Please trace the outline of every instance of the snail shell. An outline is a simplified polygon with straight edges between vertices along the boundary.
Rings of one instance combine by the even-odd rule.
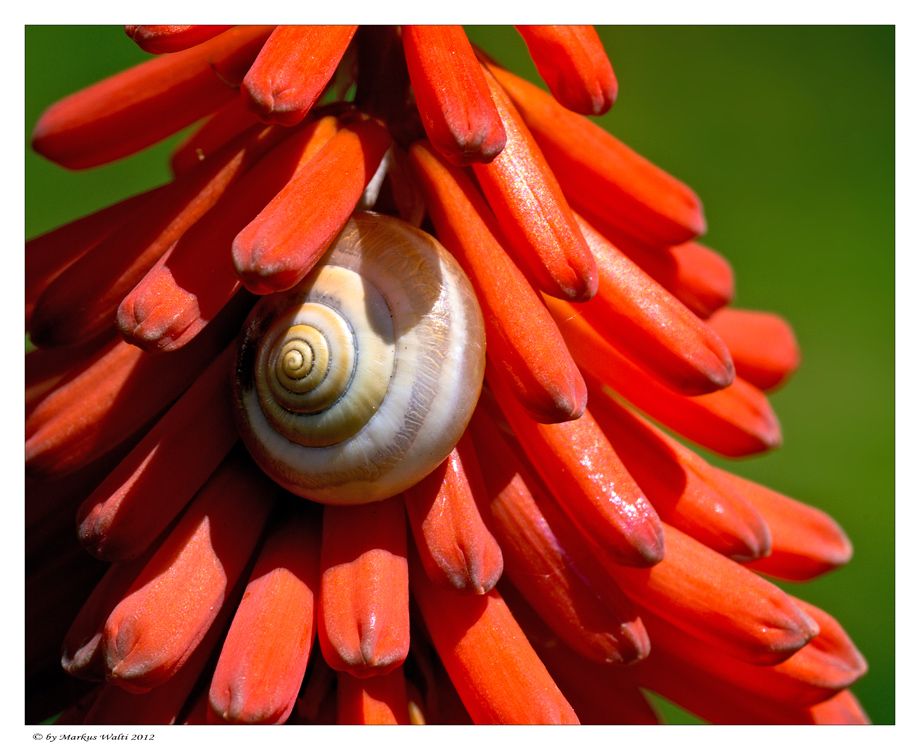
[[[317,266],[295,288],[263,297],[246,320],[237,356],[234,383],[234,413],[244,443],[263,470],[285,488],[304,498],[330,504],[362,504],[388,498],[417,483],[447,457],[465,429],[481,391],[485,362],[484,322],[471,284],[455,260],[434,238],[404,222],[386,215],[355,213]]]

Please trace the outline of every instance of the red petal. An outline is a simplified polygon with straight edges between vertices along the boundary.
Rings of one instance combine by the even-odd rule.
[[[730,351],[715,332],[582,219],[578,217],[581,229],[598,264],[599,277],[598,292],[593,299],[576,308],[601,335],[633,362],[672,390],[689,395],[699,395],[724,388],[733,381],[734,370]]]
[[[32,312],[39,296],[55,278],[100,242],[113,233],[137,211],[165,188],[161,187],[131,197],[26,242],[25,247],[25,276],[26,330],[29,329]]]
[[[654,426],[615,401],[595,384],[591,391],[592,413],[626,467],[651,502],[661,519],[718,552],[737,560],[748,560],[761,558],[770,552],[771,538],[769,526],[743,494],[729,485],[701,458]]]
[[[112,561],[131,559],[146,550],[202,486],[238,440],[230,409],[231,393],[229,374],[236,348],[231,346],[221,354],[81,505],[77,513],[77,531],[80,542],[96,557]]]
[[[233,239],[298,172],[306,167],[338,130],[338,121],[333,117],[326,117],[294,132],[229,189],[223,199],[183,236],[172,249],[138,284],[121,303],[118,313],[118,321],[124,335],[146,350],[170,351],[183,347],[202,331],[242,286],[232,262],[231,248]]]
[[[503,594],[515,618],[522,626],[539,657],[574,708],[582,724],[659,724],[659,717],[637,685],[633,671],[616,664],[606,664],[590,661],[559,641],[532,608],[533,599],[526,600],[503,581],[501,586]]]
[[[402,37],[407,65],[420,115],[427,135],[435,149],[454,165],[464,166],[474,162],[490,162],[506,145],[505,131],[479,64],[461,26],[402,26]]]
[[[822,630],[815,638],[784,662],[771,666],[752,665],[726,655],[718,649],[690,636],[678,627],[644,611],[643,618],[647,625],[655,647],[676,664],[686,665],[687,671],[695,670],[762,701],[806,706],[827,700],[859,679],[866,671],[866,662],[839,625],[825,613],[796,599],[797,604],[815,618]]]
[[[667,554],[661,563],[647,570],[618,565],[606,551],[596,550],[606,570],[633,600],[698,638],[745,662],[766,665],[782,662],[800,649],[818,633],[818,625],[777,587],[673,528],[664,524]]]
[[[761,389],[768,390],[780,387],[798,368],[801,358],[794,332],[786,319],[772,313],[732,308],[725,308],[716,312],[708,322],[725,342],[732,354],[739,376]]]
[[[105,350],[90,365],[68,374],[60,386],[46,396],[29,415],[26,421],[26,463],[28,472],[40,475],[65,474],[89,463],[137,432],[184,392],[208,363],[217,357],[241,325],[241,310],[233,305],[193,347],[167,355],[150,355],[120,340]]]
[[[229,25],[125,25],[125,32],[140,48],[149,53],[156,54],[171,53],[187,49],[202,43],[233,27]]]
[[[617,93],[617,82],[612,67],[601,42],[593,26],[568,26],[516,26],[518,31],[524,39],[538,71],[557,101],[567,108],[584,115],[600,115],[608,111],[615,101]]]
[[[322,573],[319,612],[319,639],[325,661],[336,670],[349,672],[357,677],[385,674],[404,662],[409,649],[409,630],[408,571],[406,557],[405,517],[401,496],[376,503],[353,506],[325,506],[322,543]]]
[[[232,99],[181,140],[172,153],[170,164],[173,174],[178,176],[207,158],[241,133],[259,122],[258,118],[252,113],[245,110],[237,99]]]
[[[516,257],[524,264],[540,289],[549,294],[574,301],[582,301],[592,298],[597,288],[597,266],[553,173],[508,97],[492,76],[486,73],[494,101],[498,107],[507,136],[506,148],[489,164],[474,164],[473,168],[480,185]]]
[[[143,692],[167,682],[179,670],[214,623],[216,616],[253,552],[271,508],[274,489],[251,461],[239,461],[237,456],[227,460],[200,492],[190,507],[106,621],[102,646],[104,653],[107,680],[131,692]]]
[[[633,606],[612,580],[602,575],[596,563],[588,556],[576,554],[584,545],[583,538],[517,457],[484,411],[478,409],[471,424],[491,498],[495,527],[506,561],[507,572],[516,587],[539,613],[545,623],[574,650],[593,661],[616,663],[631,663],[648,655],[649,642]]]
[[[257,125],[227,145],[211,159],[190,170],[159,192],[115,232],[96,246],[60,275],[39,298],[32,318],[32,340],[40,347],[68,346],[87,340],[111,327],[117,310],[124,297],[170,247],[215,204],[224,193],[263,154],[283,136],[280,130]]]
[[[813,723],[820,725],[867,725],[872,723],[859,702],[849,690],[843,691],[833,698],[829,700],[811,707],[809,713]]]
[[[284,25],[276,28],[265,43],[243,81],[241,91],[243,105],[253,111],[265,122],[290,126],[299,123],[317,100],[332,77],[358,26],[296,26]]]
[[[751,569],[786,580],[805,581],[831,571],[849,562],[853,553],[852,544],[837,522],[823,511],[788,497],[776,491],[727,472],[719,472],[722,477],[746,497],[758,510],[770,527],[773,542],[771,554],[767,557],[748,564]]]
[[[149,60],[73,94],[51,106],[44,112],[33,130],[32,145],[38,153],[68,168],[78,169],[96,166],[127,156],[155,143],[187,126],[216,109],[235,95],[234,81],[240,81],[273,27],[269,26],[241,26],[221,34],[210,41],[189,50]]]
[[[470,436],[466,433],[441,466],[403,494],[406,509],[417,547],[427,574],[437,584],[463,592],[480,595],[494,587],[502,573],[502,551],[486,524],[483,514],[491,521],[485,488]]]
[[[236,268],[246,287],[254,293],[261,294],[292,288],[305,276],[338,234],[353,211],[391,142],[388,133],[374,121],[366,120],[346,124],[331,140],[233,240],[233,257]]]
[[[550,677],[495,588],[482,596],[466,596],[435,586],[426,576],[418,558],[414,554],[411,577],[413,595],[419,606],[435,647],[464,705],[476,724],[578,724],[576,714]]]
[[[652,245],[635,238],[599,216],[595,216],[591,225],[603,236],[697,315],[704,319],[733,300],[735,295],[734,273],[730,263],[724,257],[707,247],[693,241],[667,247]]]
[[[598,219],[605,218],[626,232],[653,245],[668,246],[685,242],[705,232],[705,224],[699,199],[692,190],[624,145],[601,127],[557,103],[550,95],[495,65],[489,65],[490,69],[513,101],[560,184],[570,205],[602,232]]]
[[[760,390],[738,378],[728,387],[716,392],[694,397],[681,395],[646,377],[644,373],[605,341],[572,306],[562,301],[547,297],[546,302],[579,366],[588,374],[614,390],[648,415],[696,443],[727,456],[736,457],[759,453],[780,446],[781,434],[779,422],[768,401]]]
[[[659,562],[664,554],[660,522],[653,508],[624,467],[587,409],[579,419],[557,424],[542,424],[535,422],[513,398],[503,384],[494,377],[494,369],[487,368],[487,380],[502,410],[532,463],[572,520],[586,536],[606,546],[622,565],[649,566]]]
[[[61,665],[70,674],[88,680],[100,681],[105,679],[105,668],[103,652],[101,647],[105,622],[152,557],[153,549],[149,553],[129,562],[113,564],[86,600],[63,640]]]
[[[556,326],[539,297],[501,245],[501,232],[484,200],[471,181],[461,170],[449,166],[423,141],[411,146],[409,159],[441,241],[454,254],[469,277],[483,311],[487,335],[487,356],[494,364],[498,374],[513,390],[514,395],[535,418],[545,421],[559,421],[576,418],[584,412],[586,389],[580,373],[568,353]]]
[[[303,679],[315,635],[314,603],[319,592],[320,520],[312,505],[297,502],[296,506],[279,519],[265,541],[223,644],[209,689],[211,714],[229,723],[282,724],[291,714]]]
[[[114,724],[121,725],[174,725],[182,714],[186,713],[189,697],[202,677],[202,672],[227,624],[241,594],[241,588],[239,584],[216,613],[211,627],[185,663],[170,679],[160,686],[143,693],[130,692],[115,684],[108,684],[97,694],[91,706],[82,717],[82,721],[94,725]]]
[[[338,704],[337,723],[341,725],[405,725],[410,723],[406,685],[402,668],[398,667],[386,675],[375,675],[360,679],[344,672],[338,676],[337,693]]]

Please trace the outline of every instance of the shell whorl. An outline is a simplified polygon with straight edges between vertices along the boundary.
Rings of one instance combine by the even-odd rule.
[[[260,466],[281,485],[304,498],[331,504],[355,504],[377,501],[399,493],[430,473],[449,453],[466,427],[482,386],[485,357],[484,323],[472,287],[453,257],[431,236],[397,219],[382,215],[356,212],[313,271],[293,289],[263,297],[250,314],[241,336],[234,377],[234,411],[243,441]]]

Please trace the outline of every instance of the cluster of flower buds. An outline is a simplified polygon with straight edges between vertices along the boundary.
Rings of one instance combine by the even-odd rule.
[[[26,243],[26,330],[37,349],[26,356],[27,689],[34,719],[60,713],[58,723],[651,723],[659,720],[650,692],[716,723],[856,723],[868,720],[849,688],[866,670],[865,660],[833,617],[767,580],[806,581],[848,562],[852,546],[836,522],[819,510],[712,465],[673,435],[724,456],[745,458],[780,446],[780,426],[766,396],[796,371],[800,354],[790,326],[776,314],[733,308],[734,280],[728,260],[696,240],[707,228],[696,193],[589,120],[614,105],[618,81],[593,27],[518,27],[548,91],[518,77],[469,42],[460,26],[128,26],[127,35],[154,57],[48,107],[32,132],[35,151],[68,169],[86,169],[121,159],[194,125],[172,154],[172,180]],[[323,505],[296,497],[264,474],[241,445],[232,405],[236,339],[258,297],[291,291],[313,272],[357,211],[397,218],[436,237],[466,273],[482,313],[486,341],[485,385],[463,436],[437,469],[394,497],[368,504]]]

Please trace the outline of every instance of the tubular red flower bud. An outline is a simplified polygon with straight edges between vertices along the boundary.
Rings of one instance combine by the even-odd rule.
[[[402,494],[415,541],[427,574],[437,584],[463,592],[480,595],[494,587],[502,573],[502,552],[484,518],[491,519],[485,488],[473,445],[467,432],[440,467]]]
[[[723,256],[707,247],[696,242],[687,242],[669,247],[651,247],[607,225],[595,224],[595,228],[615,246],[698,316],[703,319],[709,318],[713,313],[731,302],[735,295],[734,275],[731,265]]]
[[[325,251],[345,224],[391,143],[386,131],[372,119],[347,123],[328,143],[233,240],[233,257],[237,271],[248,289],[258,294],[285,290],[297,284],[308,272]]]
[[[506,143],[506,133],[479,63],[461,26],[402,26],[402,39],[406,62],[416,101],[426,133],[434,148],[452,164],[462,167],[474,162],[489,162],[501,152]]]
[[[571,519],[585,536],[605,546],[620,564],[643,567],[657,564],[664,555],[662,531],[657,514],[620,461],[588,410],[577,420],[556,424],[536,423],[513,398],[504,384],[494,376],[494,368],[489,364],[487,368],[487,380],[502,410],[532,463]]]
[[[699,199],[692,190],[637,154],[597,125],[557,103],[550,95],[495,65],[488,65],[489,69],[513,101],[524,122],[534,137],[571,206],[596,227],[598,217],[605,217],[623,230],[654,245],[670,246],[684,242],[704,233],[706,227]]]
[[[641,368],[674,391],[688,395],[698,395],[725,388],[733,381],[734,371],[730,351],[714,331],[624,255],[581,217],[575,216],[597,262],[599,275],[598,294],[591,300],[578,306],[578,310],[603,337]]]
[[[398,667],[389,673],[382,675],[374,675],[360,679],[346,672],[340,673],[338,677],[337,694],[338,705],[337,723],[344,725],[408,725],[410,721],[406,684],[402,668]]]
[[[221,650],[209,691],[211,715],[230,723],[282,724],[291,714],[305,673],[316,631],[314,605],[319,592],[320,518],[308,504],[299,503],[279,520],[266,538]]]
[[[97,486],[100,476],[113,469],[128,451],[129,446],[122,446],[76,472],[60,477],[48,478],[25,477],[25,493],[28,500],[24,507],[25,532],[24,547],[26,571],[30,571],[60,543],[67,548],[73,548],[73,516],[82,499]]]
[[[26,463],[28,472],[40,475],[65,474],[87,464],[121,443],[147,424],[191,384],[199,372],[221,352],[241,324],[239,310],[231,307],[195,345],[165,357],[148,354],[122,341],[117,342],[104,350],[84,369],[69,374],[63,383],[40,402],[26,419]]]
[[[139,151],[193,123],[235,96],[234,83],[239,82],[272,30],[272,26],[241,26],[230,30],[205,43],[185,51],[149,60],[80,91],[54,104],[43,113],[32,133],[32,147],[45,157],[70,169],[81,169],[100,165]]]
[[[146,275],[121,303],[118,313],[118,323],[123,335],[142,348],[163,351],[180,349],[199,334],[241,287],[242,283],[234,268],[230,249],[234,238],[297,173],[306,167],[338,130],[338,120],[329,115],[295,132],[270,152],[232,187],[214,207],[180,239],[167,255]]]
[[[598,384],[592,383],[590,387],[592,414],[629,472],[649,499],[661,519],[719,553],[740,561],[762,558],[770,552],[771,539],[769,526],[742,494],[723,481],[704,460],[675,440],[611,398]]]
[[[731,302],[735,296],[734,273],[730,263],[720,254],[703,245],[692,241],[668,247],[650,245],[624,232],[602,217],[595,217],[592,226],[619,250],[672,294],[700,318],[707,319],[717,310]]]
[[[637,678],[640,684],[681,705],[704,720],[719,724],[835,724],[868,723],[868,719],[850,692],[845,690],[826,701],[808,706],[785,703],[775,696],[766,698],[759,693],[739,689],[736,685],[724,682],[708,673],[700,671],[680,659],[671,660],[671,654],[663,649],[636,667]],[[775,668],[760,667],[764,671]]]
[[[758,697],[764,701],[807,706],[827,700],[851,685],[864,674],[866,667],[864,659],[836,621],[816,608],[803,606],[803,601],[794,601],[818,621],[822,632],[788,659],[777,665],[763,666],[752,665],[731,657],[689,635],[676,626],[652,614],[643,612],[643,620],[647,625],[656,648],[666,653],[669,660],[686,665],[687,671],[698,671],[753,697]]]
[[[276,490],[252,463],[238,454],[225,462],[198,494],[195,500],[106,621],[102,642],[107,680],[131,692],[143,692],[167,682],[182,666],[214,623],[217,614],[254,550],[273,502]]]
[[[584,115],[601,115],[608,111],[615,101],[617,93],[617,82],[611,65],[600,40],[593,26],[516,26],[526,44],[538,71],[557,101],[567,108]]]
[[[365,505],[324,507],[318,633],[323,655],[327,663],[335,669],[361,677],[390,672],[405,661],[409,646],[409,589],[406,553],[405,517],[401,497]]]
[[[108,684],[103,687],[84,716],[82,722],[94,725],[115,724],[136,725],[172,725],[185,713],[188,701],[225,627],[242,592],[239,583],[215,613],[212,625],[183,665],[166,683],[142,693],[130,692],[117,684]]]
[[[559,637],[577,652],[594,661],[614,663],[631,663],[648,655],[649,641],[632,604],[609,578],[602,586],[595,584],[602,576],[597,566],[581,555],[576,561],[570,551],[583,547],[583,540],[525,467],[520,462],[485,412],[478,408],[471,423],[491,500],[496,533],[507,561],[507,573],[518,589]]]
[[[45,347],[66,346],[89,339],[111,327],[117,310],[124,297],[170,247],[218,201],[228,188],[262,155],[284,135],[280,130],[256,126],[224,147],[211,159],[186,173],[157,194],[115,232],[87,253],[59,276],[39,298],[32,318],[31,335],[36,345]]]
[[[113,233],[137,211],[165,188],[160,187],[131,197],[30,240],[25,243],[25,323],[28,332],[33,310],[40,295],[55,278],[90,250]]]
[[[670,526],[663,524],[667,554],[661,563],[647,570],[620,566],[607,551],[594,548],[605,569],[633,600],[694,636],[745,662],[763,665],[776,664],[790,657],[818,634],[819,626],[777,587]]]
[[[150,552],[129,562],[113,564],[86,600],[63,640],[61,666],[73,676],[96,681],[105,680],[104,656],[101,647],[105,622],[152,557],[153,549]]]
[[[825,692],[828,699],[842,687],[849,687],[867,672],[868,666],[865,659],[837,620],[819,608],[805,601],[793,597],[794,603],[818,623],[821,632],[804,649],[789,660],[772,668],[791,680],[798,680]],[[810,698],[803,702],[814,703],[823,701]]]
[[[805,581],[827,573],[849,562],[853,552],[852,544],[838,523],[823,511],[790,498],[776,491],[730,473],[716,470],[722,478],[747,498],[769,525],[773,542],[771,554],[765,558],[746,564],[753,570],[787,580]]]
[[[437,652],[473,721],[478,724],[578,724],[576,715],[545,669],[501,597],[495,589],[481,596],[466,596],[435,586],[427,577],[416,554],[412,549],[412,591]]]
[[[142,352],[117,340],[95,356],[93,362],[80,373],[46,396],[26,418],[26,465],[37,475],[63,474],[78,468],[84,461],[85,453],[92,449],[91,440],[80,440],[80,434],[74,435],[74,425],[88,425],[87,429],[98,432],[98,425],[93,424],[98,414],[107,412],[141,357]],[[112,447],[127,436],[120,429],[105,448]],[[81,394],[81,399],[74,398],[77,393]],[[79,443],[74,447],[75,438]]]
[[[800,351],[792,328],[785,319],[773,313],[733,308],[726,308],[716,312],[708,322],[725,342],[731,352],[740,376],[757,387],[766,390],[778,388],[797,370],[800,363]]]
[[[695,397],[681,395],[644,376],[643,372],[603,339],[571,305],[546,296],[545,301],[575,359],[587,374],[611,388],[645,413],[689,439],[722,455],[737,457],[759,453],[780,446],[781,435],[779,422],[764,394],[753,386],[736,377],[730,386],[719,391]]]
[[[334,73],[358,26],[298,26],[284,25],[276,28],[266,42],[243,80],[241,91],[243,104],[265,122],[289,126],[299,123],[317,100]]]
[[[473,168],[479,183],[515,255],[526,268],[536,285],[546,293],[573,301],[584,301],[591,298],[597,290],[597,266],[553,173],[507,95],[487,71],[486,77],[507,134],[507,143],[501,154],[488,164],[474,164]]]
[[[424,196],[440,240],[455,256],[469,277],[483,311],[487,336],[487,356],[494,364],[498,374],[534,418],[552,422],[576,418],[583,413],[587,395],[584,381],[573,360],[568,356],[563,340],[540,298],[501,246],[500,230],[487,205],[469,178],[459,170],[448,166],[425,142],[417,142],[409,150],[410,164]]]
[[[125,25],[125,33],[146,52],[154,54],[172,53],[184,50],[207,41],[233,27],[228,25]]]
[[[80,542],[96,557],[112,561],[129,559],[142,553],[190,500],[213,472],[238,440],[230,408],[231,390],[228,374],[235,353],[229,348],[221,354],[82,504],[77,512],[77,531]]]

